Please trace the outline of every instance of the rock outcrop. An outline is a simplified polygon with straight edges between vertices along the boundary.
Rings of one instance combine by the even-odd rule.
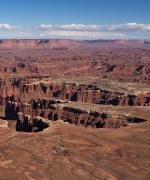
[[[34,100],[30,101],[30,104],[17,102],[8,101],[6,108],[5,115],[6,118],[15,120],[16,118],[17,122],[16,129],[22,131],[33,131],[34,127],[36,127],[39,131],[47,125],[43,123],[45,122],[52,121],[63,120],[63,121],[71,124],[78,125],[86,127],[105,128],[117,128],[121,127],[126,126],[126,121],[115,118],[112,118],[109,114],[102,112],[101,113],[92,111],[88,111],[82,110],[78,108],[69,107],[65,102],[61,101],[57,101],[45,99],[40,99],[37,101]],[[40,122],[44,119],[43,118],[48,120],[48,121]]]
[[[21,112],[19,112],[18,111],[17,116],[16,131],[34,132],[42,131],[44,129],[48,128],[49,126],[48,122],[45,119],[41,117],[32,117],[29,115],[25,115]]]
[[[16,80],[12,79],[14,80],[4,81],[0,81],[0,91],[1,89],[0,104],[2,105],[6,103],[9,99],[14,99],[18,101],[24,102],[28,102],[29,101],[33,98],[37,100],[39,97],[40,99],[47,98],[60,99],[70,101],[77,101],[87,103],[101,104],[105,105],[124,106],[150,106],[150,93],[142,93],[135,94],[131,93],[115,92],[104,89],[99,88],[98,86],[92,85],[81,84],[63,83],[56,83],[52,82],[44,83],[28,83],[25,81],[21,81],[20,79]]]

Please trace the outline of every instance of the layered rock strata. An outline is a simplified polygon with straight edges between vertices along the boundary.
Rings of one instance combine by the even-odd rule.
[[[37,121],[36,122],[37,117],[41,117],[41,120],[44,119],[42,118],[47,119],[47,123],[50,119],[50,121],[64,120],[63,121],[71,124],[78,125],[86,127],[105,128],[119,128],[125,126],[126,126],[126,121],[122,120],[118,118],[114,118],[110,115],[106,113],[102,112],[88,111],[82,110],[78,108],[69,107],[65,102],[56,101],[44,99],[40,100],[40,99],[37,101],[34,100],[30,101],[30,104],[26,103],[22,103],[10,101],[8,101],[5,112],[5,117],[8,119],[17,119],[17,127],[16,125],[17,130],[31,131],[31,129],[35,126],[37,126]]]
[[[29,83],[25,81],[18,79],[12,79],[8,81],[2,80],[0,82],[0,89],[1,93],[0,100],[0,104],[3,105],[10,99],[12,98],[17,100],[18,101],[23,102],[27,102],[31,100],[33,98],[37,100],[39,97],[40,99],[47,98],[60,99],[70,101],[77,101],[87,103],[101,104],[105,105],[124,106],[150,106],[150,92],[143,92],[135,94],[133,93],[116,92],[108,90],[104,88],[102,89],[95,85],[78,84],[68,83],[57,83],[53,82],[39,83]]]

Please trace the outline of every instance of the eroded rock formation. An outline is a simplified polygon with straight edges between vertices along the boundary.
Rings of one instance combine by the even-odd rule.
[[[49,127],[49,124],[48,123],[44,118],[40,117],[32,117],[29,115],[25,115],[21,112],[19,112],[18,111],[17,116],[16,131],[34,132],[42,131],[44,129]]]
[[[32,98],[37,99],[49,98],[60,99],[70,101],[77,101],[87,103],[110,105],[118,106],[119,105],[124,106],[128,105],[129,106],[150,106],[150,93],[139,93],[135,94],[131,93],[115,92],[99,88],[98,86],[92,85],[81,84],[63,83],[56,83],[52,82],[44,83],[28,83],[25,81],[21,81],[20,79],[16,80],[12,79],[14,80],[4,81],[0,81],[0,89],[2,93],[1,92],[0,101],[1,105],[2,105],[7,102],[8,99],[13,98],[17,100],[17,101],[26,102],[31,100]]]
[[[122,127],[126,125],[126,121],[121,120],[116,118],[112,118],[109,114],[102,112],[101,113],[92,111],[85,111],[78,108],[69,107],[65,102],[55,101],[45,99],[41,100],[40,99],[37,101],[33,100],[29,102],[32,104],[23,103],[19,103],[10,101],[8,102],[6,107],[5,116],[9,119],[17,119],[17,123],[16,128],[17,130],[28,131],[32,131],[35,126],[38,130],[42,129],[45,125],[41,125],[41,122],[43,118],[48,120],[53,121],[62,120],[71,124],[78,125],[86,127],[91,127],[102,128],[106,127],[113,128],[117,128]],[[42,118],[38,120],[37,116],[38,117]],[[10,117],[10,113],[11,111],[11,115]]]
[[[103,112],[87,111],[82,110],[76,107],[70,107],[67,102],[78,102],[102,105],[125,106],[150,106],[150,91],[149,87],[150,77],[149,59],[150,55],[150,50],[149,41],[139,40],[128,41],[124,40],[107,40],[85,41],[63,40],[43,40],[0,40],[0,73],[1,77],[0,82],[0,105],[4,108],[5,106],[5,118],[14,120],[18,119],[18,123],[22,125],[25,120],[25,116],[31,115],[30,121],[39,116],[51,120],[55,120],[62,119],[63,121],[78,125],[97,127],[117,127],[124,126],[124,121],[107,116],[108,114]],[[18,113],[23,113],[23,118],[20,122],[18,118]],[[61,100],[66,101],[66,103],[62,102],[57,102]],[[118,85],[117,83],[127,83]],[[60,79],[64,76],[64,80]],[[117,79],[116,84],[114,79]],[[134,82],[138,83],[135,86]],[[75,77],[75,80],[71,80]]]

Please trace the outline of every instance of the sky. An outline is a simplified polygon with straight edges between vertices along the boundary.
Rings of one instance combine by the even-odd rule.
[[[150,0],[0,0],[0,38],[3,39],[43,39],[52,38],[63,39],[61,38],[70,39],[150,39]]]

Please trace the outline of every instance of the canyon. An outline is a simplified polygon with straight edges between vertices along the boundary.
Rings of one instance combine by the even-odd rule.
[[[91,40],[87,41],[71,40],[60,40],[40,39],[38,40],[0,40],[0,149],[0,179],[9,179],[10,175],[14,179],[50,179],[55,180],[62,179],[80,179],[84,180],[109,179],[148,179],[149,175],[149,168],[150,146],[149,142],[150,112],[150,41],[144,40]]]

